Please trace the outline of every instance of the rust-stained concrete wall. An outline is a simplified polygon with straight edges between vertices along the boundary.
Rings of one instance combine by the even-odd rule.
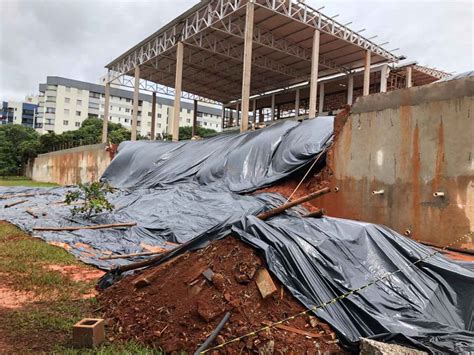
[[[112,154],[107,149],[106,144],[98,144],[94,145],[83,146],[39,155],[34,160],[28,173],[30,178],[36,181],[58,183],[56,184],[66,185],[82,183],[98,180],[101,176],[109,164],[112,158]]]
[[[444,247],[474,229],[474,81],[472,77],[458,80],[439,83],[360,98],[354,105],[347,121],[338,134],[333,150],[329,155],[328,163],[334,175],[331,184],[339,187],[340,192],[325,196],[318,204],[324,207],[330,215],[384,224],[402,233],[409,230],[412,238]],[[474,249],[474,235],[452,245],[459,248]],[[445,198],[432,197],[435,191],[445,192]],[[384,189],[384,195],[373,195],[371,191]]]

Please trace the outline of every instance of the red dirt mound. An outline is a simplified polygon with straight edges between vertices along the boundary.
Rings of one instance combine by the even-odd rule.
[[[219,241],[214,242],[204,249],[183,254],[157,267],[147,269],[139,275],[127,277],[104,291],[98,298],[105,312],[104,316],[113,326],[114,338],[126,340],[132,339],[162,349],[166,352],[180,351],[193,352],[210,335],[227,311],[231,311],[231,317],[212,346],[225,342],[261,328],[269,321],[277,321],[306,310],[275,278],[273,278],[277,291],[263,299],[255,281],[257,273],[264,268],[264,263],[253,248],[232,237],[227,237]],[[297,328],[290,331],[279,328],[272,328],[219,349],[219,353],[247,353],[251,352],[304,354],[321,352],[344,353],[335,340],[335,335],[327,324],[312,316],[305,315],[285,323],[286,327]],[[151,274],[157,276],[149,286],[136,289],[133,282],[137,279]],[[203,274],[209,268],[215,273],[209,282]],[[309,332],[311,336],[303,335],[297,330]]]

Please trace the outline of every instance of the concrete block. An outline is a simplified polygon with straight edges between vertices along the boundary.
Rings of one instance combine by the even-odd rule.
[[[428,353],[418,350],[398,345],[392,344],[388,344],[381,342],[365,338],[360,338],[360,354],[363,355],[424,355]]]
[[[256,278],[256,283],[259,290],[261,294],[264,299],[277,291],[277,289],[268,271],[264,268],[263,268],[258,271]]]
[[[73,326],[73,346],[77,348],[92,348],[97,346],[105,340],[104,319],[96,318],[84,318]]]

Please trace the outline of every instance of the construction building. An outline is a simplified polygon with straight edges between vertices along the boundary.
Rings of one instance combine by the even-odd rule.
[[[27,97],[25,102],[9,101],[3,101],[0,110],[0,125],[9,124],[20,124],[29,127],[35,127],[37,117],[38,109],[38,97]]]
[[[46,82],[39,86],[40,95],[39,100],[38,118],[36,128],[40,133],[53,132],[57,134],[72,130],[78,129],[86,118],[93,117],[103,119],[105,110],[104,85],[96,84],[55,76],[48,76]],[[119,123],[130,129],[133,110],[132,102],[133,92],[112,86],[107,117],[110,122]],[[163,136],[169,133],[169,121],[172,115],[174,105],[172,99],[164,97],[156,97],[155,108],[156,115],[155,128],[155,135]],[[151,125],[151,115],[153,110],[152,95],[140,94],[137,112],[139,134],[146,137],[151,137],[152,130]],[[217,131],[222,131],[220,115],[220,110],[211,104],[201,103],[198,107],[196,120],[197,125]],[[194,103],[184,101],[180,103],[179,121],[181,126],[191,126],[194,115]]]
[[[105,95],[105,101],[109,100],[110,83],[120,82],[124,86],[134,88],[136,106],[139,102],[139,90],[170,94],[175,96],[174,116],[171,123],[174,140],[178,139],[180,97],[222,104],[221,118],[223,127],[239,125],[242,131],[248,130],[250,121],[255,124],[288,116],[299,116],[314,117],[325,111],[332,111],[347,103],[352,103],[357,96],[435,81],[449,74],[413,64],[397,68],[394,64],[405,57],[398,56],[352,29],[302,2],[254,0],[203,0],[105,66],[108,70]],[[137,135],[133,132],[138,125],[138,115],[133,115],[132,120],[132,140]],[[339,97],[335,104],[332,96]]]

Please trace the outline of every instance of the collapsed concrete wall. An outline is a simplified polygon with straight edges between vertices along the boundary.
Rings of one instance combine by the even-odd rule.
[[[113,154],[110,152],[105,144],[96,144],[94,145],[82,146],[78,147],[39,155],[33,161],[27,171],[27,176],[35,181],[56,183],[62,185],[66,185],[82,183],[98,180],[112,160]]]
[[[341,192],[323,197],[320,205],[324,206],[329,215],[384,224],[415,239],[439,246],[445,246],[474,229],[474,106],[474,78],[456,80],[359,98],[345,122],[338,133],[337,121],[335,127],[337,136],[333,149],[328,158],[328,164],[334,174],[332,183],[340,188]],[[452,246],[474,250],[474,237],[470,236]],[[435,192],[443,192],[445,197],[434,197]]]

